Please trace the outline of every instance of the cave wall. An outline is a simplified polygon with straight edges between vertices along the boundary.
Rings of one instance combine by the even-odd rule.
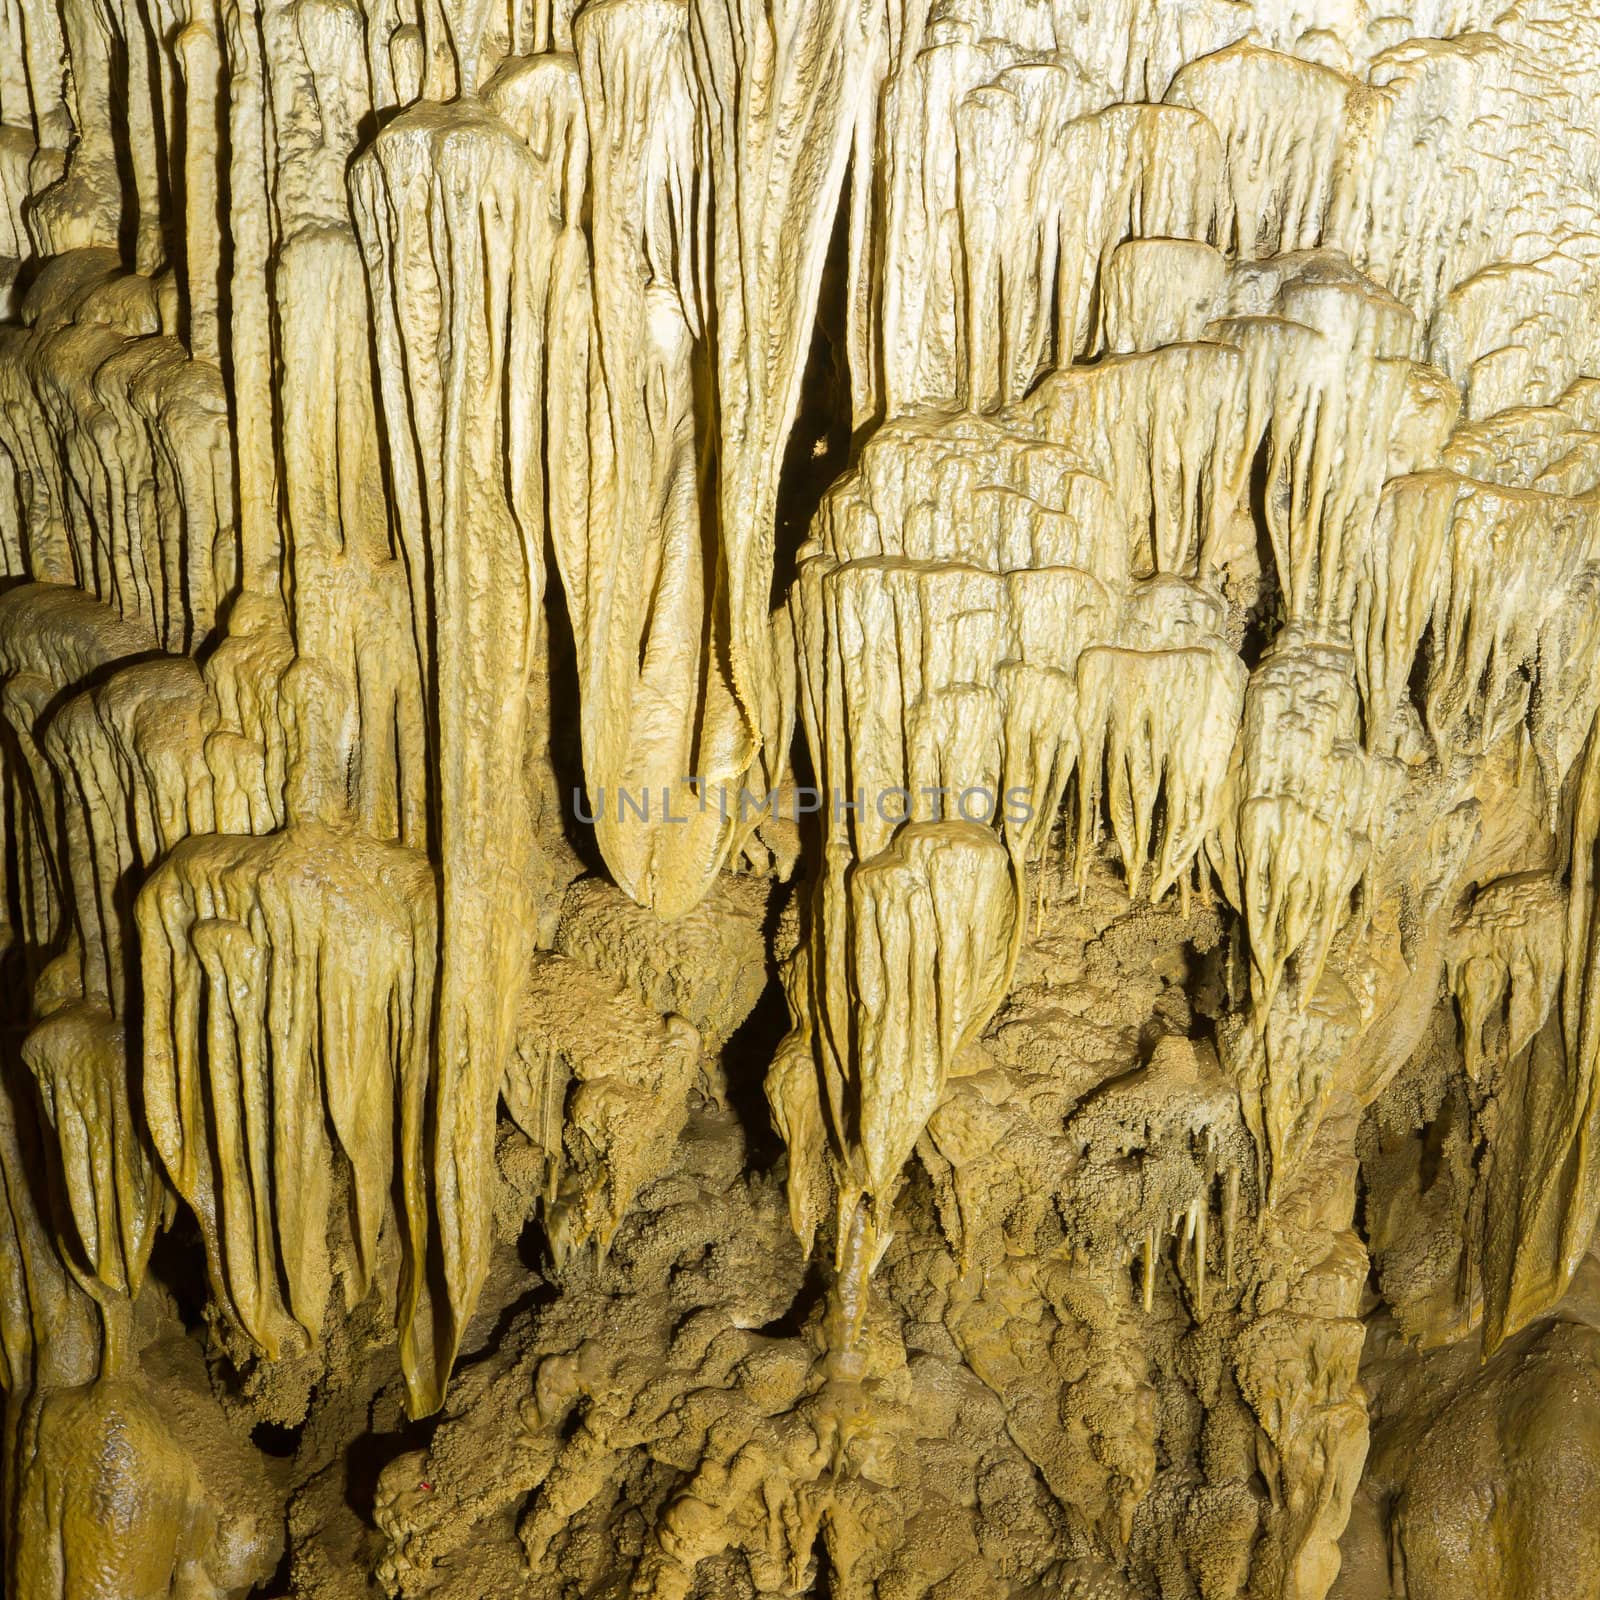
[[[1600,19],[1573,0],[1413,0],[1391,13],[1325,0],[0,0],[0,1550],[18,1600],[562,1596],[1352,1600],[1600,1596],[1600,135]]]

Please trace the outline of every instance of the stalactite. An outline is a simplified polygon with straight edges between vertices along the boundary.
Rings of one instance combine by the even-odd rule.
[[[144,1102],[151,1135],[170,1181],[201,1221],[213,1291],[240,1328],[271,1357],[321,1339],[330,1283],[328,1234],[334,1155],[351,1170],[349,1233],[355,1257],[350,1304],[363,1300],[377,1267],[379,1231],[397,1223],[406,1251],[398,1306],[407,1379],[419,1405],[435,1402],[439,1360],[419,1319],[428,1235],[424,1143],[435,936],[433,874],[418,855],[308,822],[259,840],[200,834],[181,842],[148,880],[137,906],[144,961]],[[404,1197],[396,1220],[389,1209],[392,1182]]]
[[[429,840],[441,872],[438,1022],[434,1048],[434,1187],[451,1320],[428,1393],[435,1403],[487,1268],[487,1206],[495,1104],[515,1024],[516,975],[539,942],[549,871],[534,830],[549,791],[547,759],[536,742],[545,672],[544,557],[550,452],[543,428],[543,376],[559,311],[550,301],[557,254],[551,204],[565,175],[558,163],[543,164],[507,124],[479,103],[463,101],[447,108],[423,103],[393,122],[356,168],[353,184],[373,300],[393,475],[411,584],[417,656],[422,661],[436,834]],[[426,252],[437,230],[450,242],[444,258]],[[440,340],[450,356],[441,370],[429,362]],[[505,457],[505,476],[485,467]]]
[[[152,1161],[143,1126],[131,1100],[123,1030],[99,1006],[81,1003],[55,1010],[28,1034],[22,1056],[38,1082],[43,1113],[60,1147],[63,1183],[81,1248],[94,1277],[109,1290],[134,1296],[140,1287],[166,1198]]]
[[[698,89],[712,206],[706,243],[718,438],[716,503],[720,545],[719,580],[726,598],[730,668],[755,768],[771,787],[782,777],[792,717],[792,675],[782,614],[772,615],[777,498],[785,444],[799,404],[811,321],[880,20],[872,5],[813,6],[796,0],[771,10],[740,0],[689,0],[688,34]]]
[[[673,915],[700,900],[732,845],[738,819],[719,798],[742,787],[749,771],[726,655],[726,631],[714,604],[719,572],[707,553],[702,475],[704,429],[695,394],[705,381],[695,343],[703,336],[705,181],[700,173],[687,5],[615,2],[583,10],[576,26],[579,80],[592,151],[572,110],[572,150],[561,153],[557,165],[581,173],[587,153],[591,190],[593,270],[577,244],[564,305],[593,296],[593,327],[583,315],[571,360],[604,400],[604,428],[587,428],[588,388],[553,416],[565,416],[575,441],[590,437],[590,482],[572,487],[575,504],[556,541],[579,653],[584,766],[597,839],[617,880],[643,902]]]
[[[232,470],[220,376],[161,331],[155,283],[119,272],[107,252],[83,251],[57,259],[31,287],[22,312],[29,331],[7,329],[0,350],[0,450],[9,455],[21,493],[2,514],[16,570],[73,584],[104,600],[125,618],[153,628],[166,649],[194,649],[209,639],[238,562],[233,547]]]

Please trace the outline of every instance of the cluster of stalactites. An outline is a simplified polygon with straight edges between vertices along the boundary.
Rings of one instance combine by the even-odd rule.
[[[112,1029],[142,984],[146,1015],[167,1014],[184,961],[141,962],[134,926],[137,887],[199,834],[252,878],[260,839],[303,843],[307,826],[353,830],[351,848],[425,851],[437,878],[410,882],[406,927],[437,942],[407,958],[431,987],[432,1177],[448,1348],[413,1393],[434,1399],[486,1271],[495,1121],[528,957],[550,937],[565,863],[549,768],[545,547],[554,549],[577,652],[585,771],[595,800],[676,790],[697,827],[601,824],[598,843],[621,884],[668,914],[696,905],[739,840],[722,807],[682,800],[687,777],[728,790],[779,781],[792,704],[790,656],[769,615],[778,477],[808,351],[810,321],[880,20],[846,7],[812,7],[780,23],[758,8],[645,0],[574,7],[367,16],[342,6],[237,8],[162,18],[114,8],[110,40],[77,7],[28,36],[0,86],[5,255],[50,254],[0,345],[0,538],[7,572],[71,584],[98,597],[128,628],[90,667],[7,675],[8,718],[22,733],[32,805],[20,849],[29,951],[71,937],[86,1004]],[[269,961],[256,933],[171,942],[228,994],[245,1048],[192,1044],[200,1106],[273,1067]],[[282,1344],[279,1311],[255,1306],[248,1271],[227,1300],[240,1329],[268,1351]],[[287,1310],[314,1341],[324,1290],[291,1272]],[[210,1190],[186,1167],[168,1177],[204,1213]],[[117,259],[125,214],[136,218],[136,276]],[[354,1158],[306,1152],[307,1181]],[[126,128],[106,118],[117,86],[131,109]],[[327,340],[328,316],[374,338]],[[218,1292],[239,1269],[214,1245]],[[416,248],[445,234],[449,259]],[[47,822],[64,795],[65,837]],[[157,646],[173,656],[119,666]]]
[[[1592,639],[1596,528],[1582,449],[1590,386],[1580,383],[1551,410],[1546,432],[1571,446],[1534,489],[1511,481],[1481,429],[1456,428],[1460,399],[1446,375],[1425,363],[1411,313],[1333,253],[1317,250],[1231,267],[1205,243],[1149,239],[1117,246],[1102,280],[1108,341],[1122,354],[1055,373],[993,415],[909,416],[878,429],[818,512],[791,597],[807,740],[824,794],[822,881],[809,953],[792,986],[799,1022],[769,1081],[776,1115],[794,1139],[828,1137],[844,1249],[855,1195],[892,1193],[899,1167],[880,1170],[884,1150],[909,1154],[940,1094],[948,1059],[920,1094],[895,1089],[892,1060],[868,1048],[870,999],[860,962],[887,913],[860,896],[909,839],[980,822],[1012,872],[963,877],[972,934],[987,940],[1001,972],[1020,935],[1024,864],[1044,850],[1062,809],[1081,887],[1108,817],[1130,893],[1217,888],[1241,918],[1256,1033],[1267,1042],[1261,1111],[1249,1114],[1279,1187],[1311,1140],[1332,1088],[1294,1090],[1305,1029],[1271,1019],[1310,1007],[1360,891],[1371,905],[1388,870],[1401,777],[1422,743],[1463,782],[1497,748],[1538,755],[1552,817],[1594,708],[1592,691],[1570,655]],[[790,1168],[796,1223],[809,1235],[827,1185],[810,1159]],[[892,1141],[869,1131],[864,1109],[880,1097],[904,1120]],[[1268,633],[1253,670],[1239,656],[1239,636],[1253,626]],[[1181,304],[1171,297],[1176,265],[1192,263]]]
[[[219,835],[192,837],[172,851],[140,893],[138,915],[145,970],[144,1065],[145,1112],[153,1141],[175,1189],[201,1219],[214,1295],[237,1325],[270,1356],[320,1339],[333,1272],[329,1259],[335,1147],[349,1174],[347,1304],[359,1305],[377,1271],[379,1232],[389,1218],[391,1188],[399,1187],[405,1252],[398,1292],[403,1352],[415,1399],[436,1404],[443,1384],[417,1326],[427,1231],[424,1143],[434,940],[431,873],[417,854],[307,822],[249,843]]]
[[[668,916],[696,907],[746,840],[737,810],[706,799],[778,784],[797,703],[825,798],[813,939],[793,982],[801,1023],[771,1078],[807,1235],[830,1185],[841,1197],[840,1255],[875,1256],[901,1165],[1010,983],[1033,863],[1061,815],[1081,890],[1108,821],[1131,895],[1220,891],[1242,920],[1265,1083],[1254,1127],[1280,1169],[1310,1142],[1329,1089],[1304,1092],[1287,1011],[1305,1012],[1395,852],[1395,796],[1422,752],[1461,781],[1513,741],[1534,760],[1553,829],[1591,724],[1599,578],[1594,366],[1590,148],[1502,206],[1479,197],[1487,128],[1535,152],[1586,123],[1581,94],[1538,78],[1533,24],[1391,48],[1378,28],[1351,42],[1228,6],[1144,7],[1087,40],[1063,7],[756,6],[747,0],[622,0],[374,13],[330,3],[90,13],[77,2],[0,22],[0,255],[46,257],[0,336],[0,554],[18,586],[0,601],[22,945],[65,954],[27,1049],[62,1162],[83,1168],[91,1105],[119,1131],[74,1228],[97,1283],[135,1288],[166,1178],[213,1223],[212,1273],[239,1326],[266,1349],[318,1333],[328,1270],[314,1252],[265,1300],[274,1186],[207,1188],[182,1117],[143,1149],[121,1019],[212,983],[234,1019],[213,1043],[184,1037],[202,1121],[282,1073],[343,1105],[345,1063],[289,1037],[272,988],[316,970],[326,923],[369,901],[384,1014],[312,984],[328,1039],[384,1039],[399,1106],[431,1084],[428,1202],[442,1260],[446,1349],[410,1357],[415,1402],[433,1402],[487,1271],[496,1109],[524,1034],[528,958],[551,939],[565,860],[549,759],[548,547],[576,657],[582,763],[601,854],[626,892]],[[875,431],[816,519],[787,607],[772,611],[780,482],[808,363],[827,343],[852,427]],[[622,1138],[613,1105],[647,1089],[650,1021],[618,1082],[580,1098],[578,1234],[605,1242],[658,1152]],[[254,897],[324,832],[352,842],[333,903],[288,892],[278,923],[298,955],[270,962]],[[369,1201],[375,1161],[421,1171],[405,1114],[391,1108],[366,1140],[301,1150],[310,1217],[339,1161]],[[1451,968],[1482,1066],[1503,949]],[[1566,935],[1566,1041],[1587,1040],[1585,928]],[[182,870],[231,854],[226,915]],[[168,909],[155,962],[135,932],[144,882]],[[357,1286],[371,1274],[372,1205],[353,1223]],[[662,1078],[676,1098],[689,1072],[679,1040]]]

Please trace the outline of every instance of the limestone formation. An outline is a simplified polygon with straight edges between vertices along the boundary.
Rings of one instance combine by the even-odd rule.
[[[21,1600],[770,1599],[1595,1600],[1600,1362],[1600,18],[1575,0],[1117,0],[12,0],[0,4],[0,1588]]]

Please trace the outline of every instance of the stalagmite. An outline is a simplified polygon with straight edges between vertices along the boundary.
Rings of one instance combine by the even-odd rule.
[[[655,1015],[625,990],[619,993],[576,960],[555,953],[536,960],[519,1017],[517,1058],[509,1068],[503,1094],[511,1118],[534,1145],[545,1168],[544,1205],[552,1246],[561,1257],[594,1237],[604,1251],[642,1184],[661,1174],[682,1127],[701,1046],[699,1031],[680,1017]],[[604,1049],[596,1049],[598,1024]]]

